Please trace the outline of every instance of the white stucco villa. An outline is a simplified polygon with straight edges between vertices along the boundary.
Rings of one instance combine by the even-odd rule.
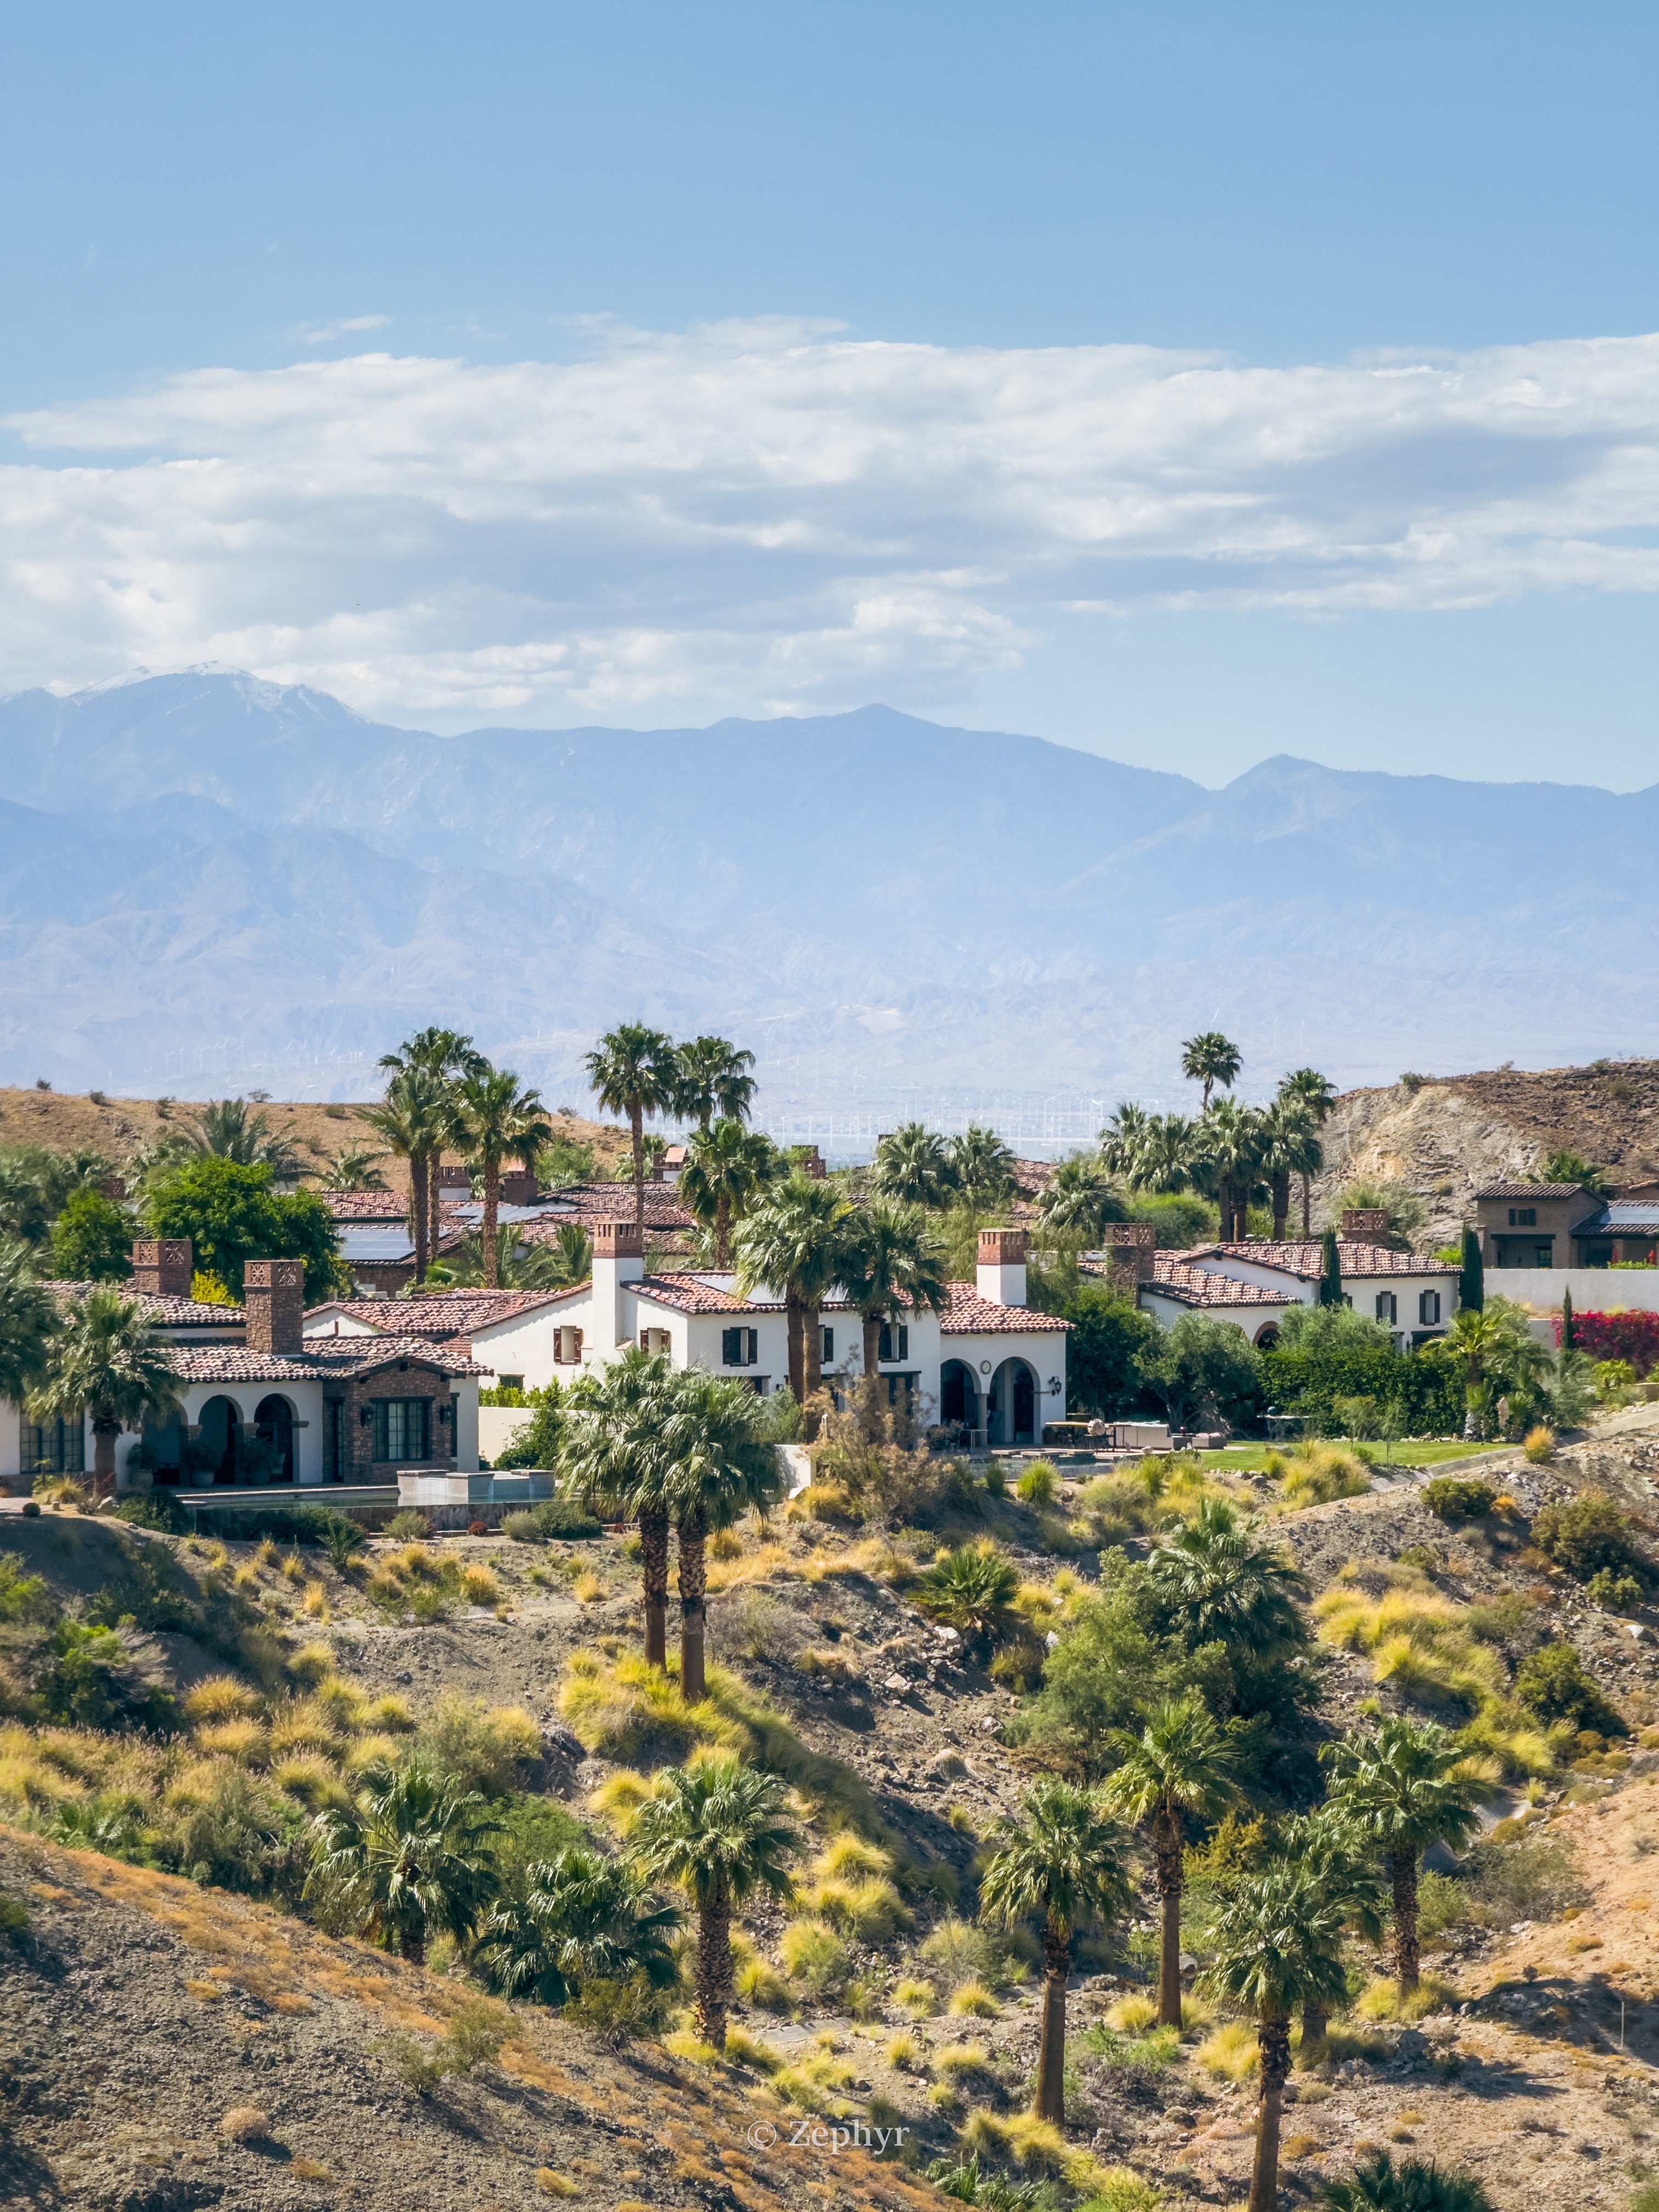
[[[762,1395],[787,1385],[787,1323],[783,1297],[763,1289],[744,1298],[732,1275],[705,1272],[646,1274],[640,1231],[632,1222],[601,1218],[592,1223],[592,1276],[560,1292],[456,1292],[416,1300],[352,1300],[317,1307],[305,1319],[307,1345],[408,1329],[432,1335],[486,1363],[502,1382],[537,1389],[604,1364],[630,1342],[668,1356],[676,1366],[702,1365],[715,1373],[738,1376]],[[879,1373],[933,1419],[981,1434],[991,1445],[1040,1443],[1043,1424],[1065,1417],[1066,1322],[1027,1308],[1024,1232],[994,1229],[981,1232],[976,1282],[953,1284],[944,1315],[901,1311],[881,1326]],[[860,1316],[836,1292],[820,1309],[822,1365],[828,1382],[854,1381],[864,1371]]]

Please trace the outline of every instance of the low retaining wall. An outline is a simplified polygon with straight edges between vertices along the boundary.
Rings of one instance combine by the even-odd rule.
[[[1559,1310],[1564,1290],[1570,1288],[1576,1311],[1607,1310],[1621,1306],[1659,1312],[1659,1269],[1542,1268],[1488,1268],[1484,1273],[1485,1290],[1520,1303]]]

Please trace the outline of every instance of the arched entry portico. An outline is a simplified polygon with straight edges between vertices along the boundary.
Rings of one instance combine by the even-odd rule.
[[[237,1480],[241,1434],[240,1409],[228,1398],[219,1395],[207,1401],[202,1408],[199,1425],[201,1443],[208,1455],[215,1484],[233,1484]]]
[[[941,1364],[939,1419],[943,1425],[958,1425],[971,1431],[982,1427],[978,1377],[970,1365],[961,1359],[946,1359]]]
[[[275,1394],[261,1401],[255,1412],[256,1433],[261,1443],[269,1445],[279,1458],[270,1471],[270,1479],[274,1483],[292,1483],[295,1479],[295,1431],[294,1409],[286,1399]]]
[[[1012,1358],[1004,1361],[993,1375],[988,1395],[987,1429],[990,1444],[1005,1446],[1033,1443],[1037,1441],[1038,1382],[1035,1371],[1024,1358]]]

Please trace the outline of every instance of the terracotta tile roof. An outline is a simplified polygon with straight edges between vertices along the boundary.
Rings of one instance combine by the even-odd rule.
[[[169,1364],[185,1382],[347,1380],[373,1373],[404,1360],[438,1370],[447,1376],[493,1375],[493,1368],[465,1358],[441,1346],[410,1336],[384,1338],[342,1337],[311,1340],[300,1353],[269,1354],[232,1345],[176,1347]]]
[[[692,1273],[667,1276],[646,1276],[623,1285],[623,1288],[651,1302],[688,1315],[757,1313],[779,1310],[779,1304],[746,1302],[716,1282]]]
[[[610,1182],[572,1185],[548,1194],[539,1205],[540,1220],[520,1224],[527,1233],[547,1224],[542,1233],[553,1235],[562,1223],[576,1218],[585,1223],[595,1218],[615,1218],[632,1220],[635,1209],[635,1194],[631,1181],[626,1183]],[[647,1182],[643,1194],[646,1227],[689,1230],[696,1227],[695,1217],[667,1186]]]
[[[143,1305],[150,1322],[163,1328],[208,1327],[243,1328],[246,1318],[243,1307],[195,1300],[186,1297],[138,1292],[128,1284],[56,1279],[44,1285],[60,1306],[73,1299],[78,1300],[100,1289],[116,1289],[125,1297]]]
[[[948,1285],[950,1304],[941,1320],[941,1334],[1024,1334],[1036,1331],[1066,1331],[1072,1326],[1061,1317],[1030,1309],[1009,1307],[982,1298],[971,1283],[954,1282]]]
[[[558,1291],[490,1290],[473,1288],[410,1298],[335,1300],[308,1310],[305,1318],[308,1326],[321,1317],[337,1316],[366,1325],[378,1333],[427,1338],[468,1337],[480,1328],[562,1300],[589,1287],[586,1283]]]
[[[1276,1291],[1213,1271],[1197,1268],[1166,1253],[1154,1254],[1152,1279],[1139,1286],[1179,1303],[1196,1308],[1210,1309],[1285,1305],[1294,1296],[1289,1290]]]
[[[394,1190],[350,1191],[324,1189],[318,1193],[337,1222],[402,1221],[407,1218],[407,1201],[400,1192]]]
[[[1589,1195],[1583,1185],[1576,1183],[1552,1183],[1505,1181],[1489,1183],[1476,1188],[1472,1195],[1476,1199],[1512,1200],[1520,1199],[1565,1200],[1577,1195]]]
[[[1188,1264],[1215,1257],[1247,1261],[1287,1273],[1301,1280],[1317,1280],[1323,1269],[1322,1243],[1317,1242],[1288,1241],[1276,1243],[1263,1238],[1243,1243],[1219,1243],[1194,1249],[1179,1256]],[[1337,1246],[1340,1273],[1345,1279],[1430,1275],[1455,1276],[1461,1272],[1459,1265],[1408,1252],[1401,1252],[1363,1242],[1339,1239]]]

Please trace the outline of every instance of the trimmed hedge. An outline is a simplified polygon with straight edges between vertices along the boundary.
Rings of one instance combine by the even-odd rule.
[[[1454,1366],[1434,1356],[1358,1349],[1351,1351],[1305,1352],[1270,1350],[1261,1355],[1269,1401],[1280,1411],[1334,1425],[1340,1420],[1334,1404],[1338,1399],[1371,1398],[1380,1408],[1398,1406],[1405,1434],[1447,1435],[1462,1432],[1467,1407],[1462,1379]]]

